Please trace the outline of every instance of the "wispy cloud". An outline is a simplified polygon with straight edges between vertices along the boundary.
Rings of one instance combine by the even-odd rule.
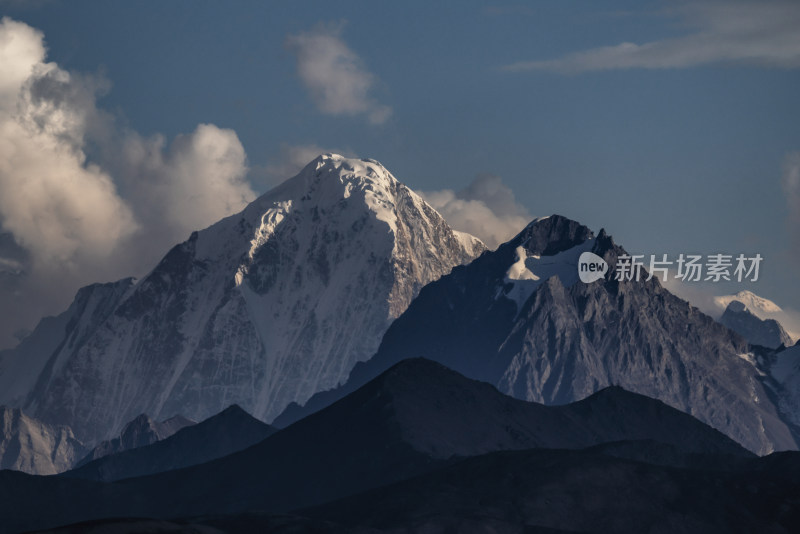
[[[392,114],[391,108],[378,102],[371,95],[376,76],[369,72],[360,57],[346,45],[341,36],[344,24],[338,24],[321,24],[309,31],[287,36],[286,46],[296,57],[298,75],[320,111],[331,115],[364,116],[373,124],[383,124]]]
[[[0,8],[4,7],[8,8],[34,10],[43,8],[55,3],[56,3],[56,0],[0,0]]]
[[[13,259],[0,257],[0,272],[9,272],[13,274],[18,274],[22,272],[24,268],[21,262]]]
[[[484,8],[484,13],[491,16],[532,16],[536,14],[536,11],[531,6],[522,4],[509,4],[505,5],[489,5]]]
[[[782,186],[786,197],[788,212],[788,226],[790,233],[792,252],[795,257],[800,259],[800,150],[787,154],[784,160],[782,180]]]
[[[533,218],[524,207],[517,202],[512,190],[497,176],[489,174],[480,174],[466,188],[459,191],[445,190],[430,192],[421,192],[422,197],[437,210],[447,221],[450,226],[457,230],[469,233],[481,239],[488,247],[493,248],[506,241],[522,230]]]
[[[664,11],[665,16],[677,17],[689,31],[683,36],[638,44],[627,42],[585,50],[558,58],[516,62],[503,68],[512,71],[546,70],[567,73],[621,69],[654,69],[685,68],[714,63],[732,64],[771,68],[794,69],[800,67],[800,5],[796,0],[713,0],[681,3]]]

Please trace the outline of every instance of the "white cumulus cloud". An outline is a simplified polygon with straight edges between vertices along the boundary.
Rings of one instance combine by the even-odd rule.
[[[0,79],[0,108],[4,110],[11,109],[15,104],[21,87],[33,73],[34,67],[42,64],[46,54],[42,33],[26,24],[4,17],[0,21],[0,63],[3,75]]]
[[[255,195],[246,179],[248,170],[245,152],[235,132],[209,124],[201,124],[190,134],[179,136],[170,143],[161,135],[145,137],[117,125],[114,117],[97,106],[97,98],[111,87],[103,77],[70,72],[48,61],[43,33],[25,24],[5,17],[0,22],[0,234],[3,238],[0,289],[0,347],[10,345],[13,331],[30,327],[41,315],[61,312],[79,287],[88,283],[144,274],[171,245],[188,237],[189,232],[206,226],[243,208]],[[14,246],[20,259],[5,255]]]
[[[531,221],[532,217],[524,207],[517,202],[512,190],[502,182],[500,177],[489,174],[480,174],[466,188],[459,191],[447,190],[420,193],[426,201],[434,207],[445,219],[452,228],[469,233],[481,239],[488,247],[493,248],[506,241],[518,233]]]
[[[788,226],[790,233],[792,252],[796,258],[800,258],[800,150],[787,154],[784,160],[782,183],[783,190],[786,196],[788,212]]]
[[[243,208],[255,196],[246,179],[247,169],[245,151],[234,131],[209,124],[200,124],[191,134],[178,136],[169,146],[161,134],[146,138],[130,132],[124,140],[119,156],[122,164],[118,170],[119,179],[124,183],[127,196],[141,218],[147,220],[161,232],[168,230],[170,240],[183,239],[193,230],[200,229]]]
[[[2,229],[12,233],[19,244],[29,250],[39,264],[77,268],[82,261],[96,259],[112,252],[118,241],[138,229],[132,211],[121,198],[111,177],[96,165],[88,163],[82,148],[86,116],[79,108],[70,105],[71,101],[83,102],[94,98],[93,90],[80,80],[71,85],[71,75],[51,63],[46,63],[42,35],[26,25],[4,18],[0,22],[0,114],[0,222]],[[64,98],[48,99],[48,94],[57,92],[57,86],[69,88]]]

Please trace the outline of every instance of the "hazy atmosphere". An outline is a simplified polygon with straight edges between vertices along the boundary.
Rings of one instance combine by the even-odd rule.
[[[492,248],[519,232],[533,217],[560,213],[598,230],[605,227],[631,254],[762,254],[761,276],[757,283],[692,284],[681,291],[700,305],[709,297],[748,289],[786,309],[786,326],[796,330],[800,288],[795,279],[800,253],[800,32],[800,4],[794,1],[596,2],[461,3],[453,8],[424,3],[326,2],[267,3],[177,1],[161,3],[40,1],[0,1],[0,349],[12,346],[44,316],[63,312],[80,286],[146,274],[172,245],[241,208],[325,151],[376,159],[434,206],[454,228],[475,234]]]

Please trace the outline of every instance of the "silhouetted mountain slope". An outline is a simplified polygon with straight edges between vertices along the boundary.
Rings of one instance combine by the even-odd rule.
[[[181,429],[197,423],[181,416],[175,416],[161,422],[155,421],[145,414],[141,414],[126,425],[118,437],[100,443],[73,467],[79,467],[93,461],[107,456],[142,447],[155,443],[171,436]]]
[[[373,528],[338,524],[333,522],[286,514],[241,514],[226,516],[193,518],[182,520],[128,519],[111,519],[85,522],[43,531],[37,531],[37,534],[139,534],[145,533],[194,534],[341,534],[383,534],[396,533],[396,530],[379,530]],[[518,527],[506,532],[516,534],[522,532],[526,534],[580,534],[573,531],[565,531],[540,527],[526,526],[522,530]],[[413,527],[403,528],[400,532],[416,532]],[[506,531],[494,529],[490,532],[501,534]]]
[[[185,520],[164,520],[140,518],[110,519],[83,522],[38,532],[38,534],[163,534],[330,534],[379,534],[383,531],[365,527],[342,526],[331,522],[284,514],[243,514],[234,516],[204,517]]]
[[[506,397],[490,385],[465,378],[435,362],[413,359],[401,362],[346,398],[245,450],[208,463],[149,476],[109,483],[101,483],[67,478],[10,477],[0,472],[0,516],[7,519],[0,529],[9,532],[106,517],[188,517],[209,514],[236,514],[252,511],[284,512],[301,507],[310,506],[422,474],[456,461],[460,458],[499,450],[538,447],[580,448],[609,441],[653,439],[666,441],[683,451],[753,456],[724,435],[663,403],[613,387],[573,405],[549,407]],[[48,506],[53,499],[59,506]]]
[[[251,416],[239,407],[235,405],[200,423],[183,428],[167,438],[149,445],[128,450],[92,461],[62,475],[69,477],[108,481],[147,475],[199,464],[223,457],[256,444],[275,432],[275,429]]]
[[[528,450],[496,452],[468,459],[425,475],[298,513],[347,525],[367,526],[393,532],[424,533],[466,532],[525,532],[527,528],[540,527],[572,532],[611,533],[679,533],[742,532],[791,533],[800,528],[800,479],[788,475],[767,458],[750,459],[746,470],[724,471],[672,468],[615,458],[589,451]],[[799,453],[785,453],[792,456],[781,459],[796,470],[800,463]]]
[[[584,449],[587,451],[612,457],[636,461],[655,465],[681,468],[732,471],[749,467],[752,463],[752,458],[738,454],[718,453],[690,452],[678,445],[651,440],[623,440],[605,443]]]

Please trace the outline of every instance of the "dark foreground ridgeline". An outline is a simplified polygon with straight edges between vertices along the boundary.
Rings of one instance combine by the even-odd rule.
[[[617,388],[608,388],[577,403],[550,407],[506,397],[490,385],[465,378],[439,364],[420,358],[401,362],[340,401],[238,453],[200,465],[109,483],[78,479],[69,476],[39,477],[0,471],[0,532],[11,533],[90,521],[65,532],[385,532],[400,528],[410,532],[467,532],[489,527],[505,532],[557,532],[728,531],[759,526],[759,532],[789,532],[796,521],[800,495],[800,458],[796,452],[758,458],[713,428],[661,402]]]

